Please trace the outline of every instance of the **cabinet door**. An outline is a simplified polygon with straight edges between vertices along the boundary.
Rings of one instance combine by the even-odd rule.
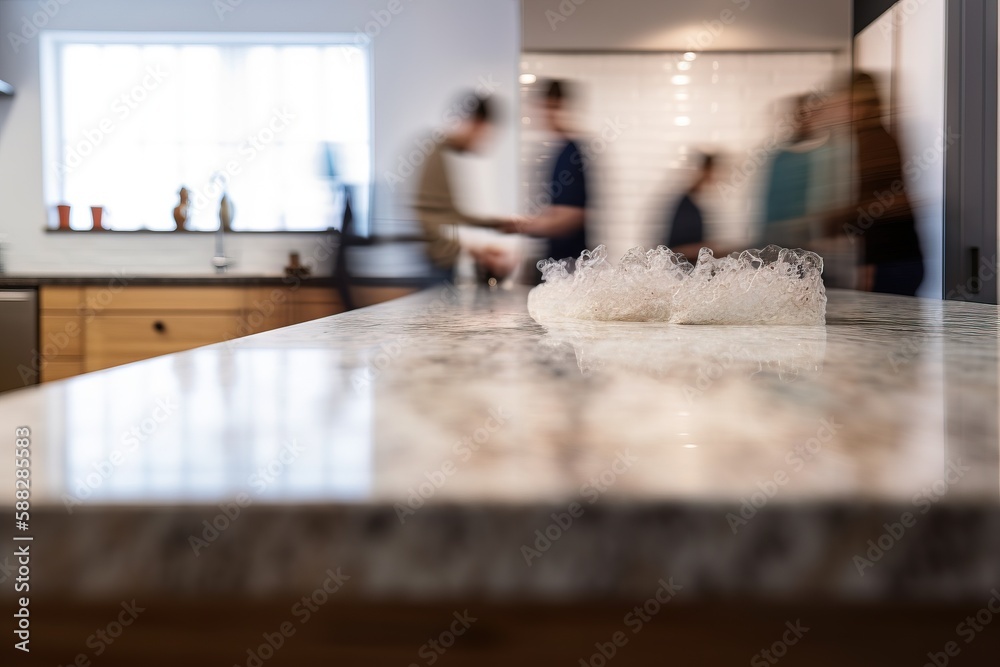
[[[48,382],[63,379],[83,373],[84,329],[85,323],[82,314],[85,310],[84,288],[77,286],[53,286],[45,285],[40,288],[39,336],[38,347],[40,354],[40,382]]]
[[[85,368],[87,372],[233,339],[242,335],[239,318],[234,315],[184,314],[152,314],[103,315],[96,317],[88,324],[85,349]]]
[[[344,311],[340,299],[333,287],[306,287],[296,290],[292,295],[292,310],[291,315],[292,323],[300,323],[334,315]]]
[[[46,358],[64,357],[80,357],[83,352],[83,324],[81,316],[61,313],[55,314],[43,312],[40,317],[40,349]]]
[[[123,288],[87,287],[85,294],[87,307],[98,314],[103,314],[121,311],[188,311],[192,310],[218,312],[228,311],[237,312],[244,308],[246,288],[240,287],[204,286],[190,287],[140,286],[131,286]]]
[[[76,376],[84,373],[84,362],[82,358],[59,357],[52,360],[46,361],[41,368],[41,382],[50,382]]]

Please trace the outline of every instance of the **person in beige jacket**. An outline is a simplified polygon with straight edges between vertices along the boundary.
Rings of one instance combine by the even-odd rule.
[[[415,213],[422,227],[427,246],[428,256],[435,269],[435,277],[444,280],[453,280],[456,262],[461,249],[454,226],[461,224],[495,228],[506,224],[505,220],[479,217],[460,210],[455,201],[447,168],[446,157],[449,152],[461,153],[478,150],[485,143],[494,121],[492,107],[489,99],[481,96],[470,96],[462,106],[469,111],[456,129],[434,144],[424,161],[413,203]]]

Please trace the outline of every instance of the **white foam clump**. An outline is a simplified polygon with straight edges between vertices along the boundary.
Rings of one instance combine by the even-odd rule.
[[[752,249],[716,259],[709,248],[702,248],[694,266],[682,255],[662,246],[646,251],[640,247],[629,250],[617,266],[608,261],[606,248],[602,245],[591,251],[585,251],[575,262],[575,271],[569,272],[569,260],[542,260],[538,264],[544,282],[529,293],[528,312],[537,321],[565,319],[727,325],[824,325],[827,299],[822,279],[823,259],[812,251],[786,249],[771,245],[762,250]]]

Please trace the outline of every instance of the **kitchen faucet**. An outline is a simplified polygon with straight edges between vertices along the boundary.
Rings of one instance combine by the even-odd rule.
[[[217,274],[224,274],[232,264],[230,258],[226,257],[224,249],[224,243],[225,231],[230,228],[233,215],[233,206],[228,196],[224,191],[220,204],[219,214],[220,224],[215,236],[215,253],[213,257],[212,262]]]
[[[231,264],[230,258],[225,255],[224,246],[224,242],[225,230],[221,224],[215,235],[215,251],[212,259],[212,263],[215,268],[217,274],[222,274],[226,273]]]

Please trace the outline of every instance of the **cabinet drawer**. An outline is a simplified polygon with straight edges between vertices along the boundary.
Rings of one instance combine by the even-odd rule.
[[[41,311],[52,310],[68,310],[77,311],[83,307],[84,301],[84,288],[80,287],[54,286],[42,286],[40,289],[39,306]]]
[[[41,382],[50,382],[80,375],[84,372],[84,364],[82,359],[78,358],[76,359],[59,359],[47,361],[43,366],[41,370]]]
[[[144,287],[127,287],[116,290],[105,287],[87,287],[85,297],[87,306],[95,312],[104,313],[123,311],[157,311],[176,310],[185,311],[236,312],[244,309],[245,289],[238,287]]]
[[[234,338],[239,335],[239,323],[236,315],[163,314],[151,315],[107,315],[95,317],[88,325],[85,344],[88,370],[92,357],[113,357],[126,360],[117,363],[124,363],[185,350]]]
[[[341,301],[339,295],[334,287],[302,287],[294,292],[293,300],[298,303],[313,303],[340,304]]]
[[[78,357],[82,355],[83,345],[83,333],[82,322],[80,316],[43,314],[40,320],[40,350],[47,359],[64,356]]]
[[[300,323],[322,318],[341,313],[342,309],[339,304],[325,303],[295,303],[293,310],[293,323]]]

